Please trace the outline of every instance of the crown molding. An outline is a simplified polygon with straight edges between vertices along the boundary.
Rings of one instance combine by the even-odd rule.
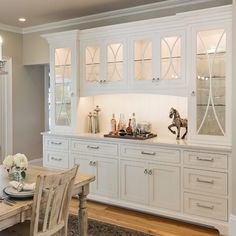
[[[221,20],[227,21],[232,19],[232,5],[226,5],[222,6],[214,7],[206,9],[194,10],[186,12],[177,13],[176,15],[168,16],[152,19],[148,19],[140,21],[135,21],[124,23],[93,28],[85,29],[80,31],[80,40],[91,40],[94,36],[102,38],[106,37],[105,32],[110,31],[108,33],[118,37],[124,33],[128,33],[132,27],[132,32],[139,34],[141,33],[140,28],[150,31],[150,32],[154,30],[158,27],[159,31],[165,30],[170,27],[186,28],[190,24],[194,23],[211,22],[215,21],[216,19]]]
[[[17,33],[23,33],[23,29],[22,28],[9,25],[0,23],[0,32],[2,30],[3,31],[7,31]]]
[[[70,31],[60,32],[45,34],[40,35],[41,37],[46,39],[49,43],[58,42],[59,39],[60,41],[62,37],[64,41],[65,40],[70,40],[75,41],[73,40],[78,40],[79,32],[79,30],[72,30]]]
[[[17,33],[27,34],[28,33],[41,32],[49,30],[57,29],[65,27],[73,26],[81,24],[88,23],[105,20],[113,19],[121,17],[126,17],[145,13],[154,12],[160,10],[169,9],[183,6],[198,5],[196,4],[216,2],[213,0],[169,0],[167,1],[159,2],[150,4],[140,5],[142,6],[131,7],[119,10],[105,12],[81,17],[60,21],[28,27],[22,28],[5,24],[0,23],[0,30],[12,32]]]
[[[169,0],[167,1],[159,2],[150,4],[140,5],[142,6],[131,7],[119,10],[112,11],[80,17],[57,22],[39,25],[30,27],[26,27],[22,29],[22,33],[24,34],[37,32],[41,32],[49,30],[61,28],[71,26],[87,23],[95,22],[97,21],[113,19],[121,17],[126,17],[145,13],[152,12],[159,10],[169,9],[184,6],[194,5],[204,3],[208,3],[216,1],[214,0]]]

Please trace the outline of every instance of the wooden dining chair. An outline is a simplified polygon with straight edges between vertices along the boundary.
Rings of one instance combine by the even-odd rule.
[[[33,201],[32,212],[30,226],[30,230],[26,235],[33,236],[43,236],[58,235],[67,236],[67,230],[69,211],[70,202],[72,197],[73,191],[73,187],[76,174],[79,166],[77,165],[71,169],[62,173],[58,174],[47,175],[45,176],[41,175],[37,176],[35,193]],[[23,228],[21,224],[12,227],[1,232],[0,236],[17,235],[22,235],[26,236],[25,229],[27,227],[24,227],[24,232],[19,232]]]

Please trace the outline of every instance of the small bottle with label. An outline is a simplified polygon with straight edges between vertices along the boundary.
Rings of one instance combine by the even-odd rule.
[[[112,115],[111,124],[111,132],[114,136],[116,133],[116,123],[115,114]]]
[[[131,120],[131,127],[133,136],[137,135],[136,134],[137,129],[136,122],[135,114],[134,112]]]

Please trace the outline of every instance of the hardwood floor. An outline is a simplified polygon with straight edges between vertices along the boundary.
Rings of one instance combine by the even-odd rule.
[[[135,229],[147,233],[151,233],[155,235],[162,236],[219,236],[218,230],[209,229],[207,228],[181,222],[160,217],[133,211],[121,208],[103,204],[90,201],[88,203],[88,214],[89,218],[95,219],[125,227]],[[73,199],[71,205],[70,213],[77,214],[78,209],[78,200]]]

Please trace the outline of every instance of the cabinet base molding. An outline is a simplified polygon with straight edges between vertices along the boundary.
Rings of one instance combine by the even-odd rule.
[[[229,226],[229,236],[235,236],[236,234],[236,215],[232,215],[231,213],[230,217]]]
[[[229,233],[229,226],[228,222],[222,222],[201,217],[197,217],[181,213],[182,212],[174,212],[167,210],[163,209],[155,209],[151,207],[146,206],[132,203],[116,199],[116,200],[105,197],[92,194],[89,194],[88,199],[92,201],[98,202],[115,206],[132,210],[136,211],[150,214],[157,215],[161,217],[168,218],[188,223],[196,224],[197,225],[210,228],[214,228],[218,230],[221,236],[235,236],[236,234],[236,216],[232,216],[235,218],[233,218],[234,222],[233,223],[234,227],[232,232],[234,233],[230,234]]]

